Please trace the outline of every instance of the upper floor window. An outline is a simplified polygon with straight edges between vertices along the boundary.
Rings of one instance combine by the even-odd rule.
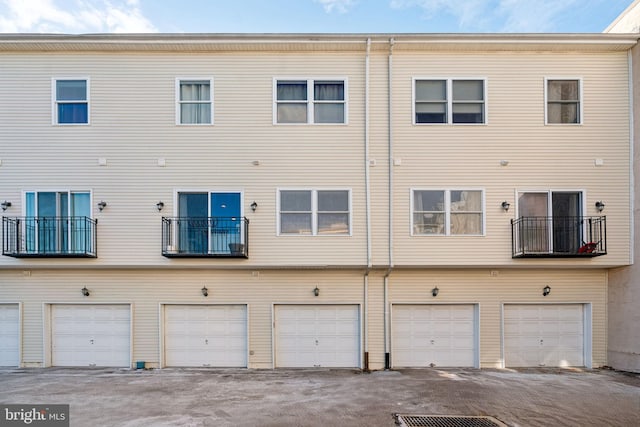
[[[284,124],[342,124],[346,123],[346,80],[309,80],[275,80],[275,93],[274,122]]]
[[[177,79],[177,118],[178,124],[213,124],[212,93],[212,79]]]
[[[279,195],[279,234],[314,235],[350,235],[350,190],[280,190]]]
[[[484,206],[482,190],[412,190],[412,197],[412,235],[482,235],[484,231]]]
[[[53,79],[54,101],[54,123],[59,124],[89,124],[89,83],[88,79]]]
[[[414,79],[414,119],[416,124],[481,124],[486,123],[485,112],[485,81],[478,79]]]
[[[546,123],[551,124],[580,124],[582,120],[581,117],[581,82],[577,79],[546,79]]]

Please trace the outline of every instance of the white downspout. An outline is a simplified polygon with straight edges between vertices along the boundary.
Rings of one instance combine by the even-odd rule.
[[[366,225],[367,229],[366,233],[367,257],[367,267],[369,270],[372,266],[371,230],[371,205],[370,182],[370,119],[369,115],[370,91],[370,55],[371,39],[368,37],[366,46],[365,69],[365,107],[364,105],[365,115],[364,144],[365,146],[365,175],[366,219]]]
[[[393,189],[394,179],[394,163],[393,152],[394,148],[393,141],[393,119],[392,115],[393,107],[393,94],[392,90],[393,68],[393,50],[395,42],[395,38],[391,38],[389,42],[388,71],[388,156],[388,181],[389,189],[388,193],[389,225],[389,242],[388,240],[389,250],[389,268],[394,268],[393,238],[394,233],[393,224],[393,201],[394,193]]]
[[[388,215],[389,219],[388,228],[388,263],[389,267],[384,277],[384,337],[385,359],[385,369],[390,369],[391,365],[390,360],[390,319],[388,295],[389,277],[394,266],[393,255],[393,161],[393,121],[392,117],[393,103],[392,89],[393,67],[393,48],[396,41],[392,37],[389,41],[388,70],[388,187]]]
[[[630,129],[630,150],[629,154],[630,164],[630,243],[630,264],[634,264],[635,256],[635,202],[635,173],[634,169],[635,141],[635,128],[634,94],[635,90],[633,82],[633,54],[631,48],[628,52],[628,75],[630,99],[629,101]],[[639,49],[637,44],[633,49]]]
[[[371,217],[370,176],[369,130],[370,124],[369,112],[370,72],[370,55],[371,39],[367,38],[366,46],[365,67],[365,103],[364,107],[365,113],[364,140],[365,151],[364,155],[365,161],[364,167],[365,171],[365,187],[366,221],[366,248],[367,268],[364,275],[363,292],[363,309],[362,320],[363,324],[364,370],[369,371],[368,324],[368,284],[369,272],[372,266],[371,227]]]

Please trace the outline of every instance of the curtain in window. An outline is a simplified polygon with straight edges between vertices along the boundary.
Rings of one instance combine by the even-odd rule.
[[[484,123],[484,94],[483,81],[477,80],[457,80],[452,82],[452,99],[453,103],[452,107],[453,123]]]
[[[312,218],[311,191],[282,191],[280,194],[280,232],[283,234],[312,234]]]
[[[416,100],[415,111],[415,119],[416,123],[446,123],[447,119],[447,113],[446,108],[447,106],[446,81],[440,80],[415,81],[415,96]]]
[[[55,192],[39,192],[37,195],[37,208],[38,248],[39,252],[44,253],[52,253],[56,251],[57,231],[56,219],[57,213],[57,198]]]
[[[482,193],[479,191],[451,191],[451,235],[460,235],[471,234],[475,235],[482,234]]]
[[[180,93],[181,123],[186,124],[211,124],[211,108],[210,85],[208,82],[180,82]]]
[[[314,123],[344,123],[344,82],[316,82],[314,85],[314,98],[315,102],[314,109]],[[330,102],[332,101],[341,101],[339,102]]]
[[[87,219],[90,215],[90,193],[71,193],[71,216],[70,220],[71,234],[71,252],[83,253],[93,252],[92,225]]]
[[[27,192],[25,196],[26,212],[27,217],[25,223],[25,248],[27,252],[56,253],[76,252],[80,253],[91,252],[93,243],[92,237],[93,233],[92,226],[87,220],[90,215],[90,193],[86,192]]]
[[[347,191],[318,191],[318,234],[349,234],[349,196]]]
[[[27,192],[25,196],[26,213],[25,226],[25,250],[29,253],[37,251],[36,240],[37,227],[36,222],[36,212],[35,193],[31,192]]]
[[[549,195],[546,193],[520,193],[518,200],[518,207],[521,224],[521,230],[519,234],[521,241],[518,242],[518,247],[528,252],[534,252],[547,253],[549,250],[549,224],[547,219],[548,211],[548,201]]]
[[[547,119],[549,123],[579,123],[579,82],[576,80],[549,80],[547,83],[547,94],[548,104]]]
[[[575,253],[582,245],[588,242],[583,242],[583,230],[581,212],[581,197],[579,192],[552,192],[551,197],[553,232],[553,252],[562,252]]]
[[[414,234],[445,234],[445,204],[444,191],[414,191]]]
[[[307,82],[293,82],[277,82],[277,123],[307,123]]]

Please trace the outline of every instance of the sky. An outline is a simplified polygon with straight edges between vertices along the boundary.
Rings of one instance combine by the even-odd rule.
[[[60,33],[75,34],[98,33],[373,33],[600,33],[634,0],[0,0],[0,33]]]

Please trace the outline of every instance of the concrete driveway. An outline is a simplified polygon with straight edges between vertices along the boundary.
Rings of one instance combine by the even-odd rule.
[[[140,371],[131,370],[50,368],[46,369],[0,369],[0,404],[70,404],[71,426],[323,426],[395,426],[393,414],[440,415],[490,415],[510,426],[635,426],[640,424],[640,375],[603,370],[512,370],[436,369],[385,371],[366,373],[350,370],[223,370],[173,369]]]

